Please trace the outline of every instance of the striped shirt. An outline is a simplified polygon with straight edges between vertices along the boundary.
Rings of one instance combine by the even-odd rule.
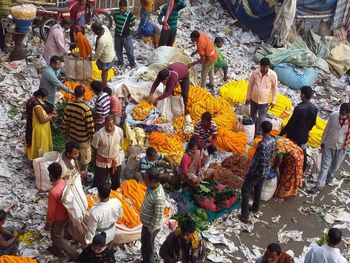
[[[211,121],[210,127],[207,129],[203,127],[201,122],[196,123],[194,129],[194,134],[195,136],[199,136],[200,139],[204,141],[210,141],[210,137],[214,135],[214,136],[217,135],[217,125],[215,122]]]
[[[148,169],[157,167],[161,165],[164,159],[164,155],[163,155],[159,153],[158,152],[156,160],[152,161],[150,161],[147,157],[147,156],[142,157],[140,161],[139,168],[140,171],[143,175]]]
[[[128,11],[124,12],[123,14],[118,10],[117,10],[114,15],[113,17],[116,24],[115,31],[115,35],[124,37],[130,35],[130,27],[131,23],[135,21],[136,17],[135,16],[132,12]]]
[[[171,13],[170,14],[167,22],[171,30],[177,30],[177,25],[178,21],[179,13],[180,10],[186,7],[186,3],[184,0],[180,0],[174,7]],[[161,10],[158,16],[158,22],[161,24],[168,8],[168,4],[165,4]]]
[[[96,123],[104,123],[104,121],[105,117],[109,115],[110,111],[110,98],[108,94],[104,92],[103,93],[97,96],[96,101],[95,108],[95,112],[97,116],[96,121],[95,119]]]
[[[147,227],[150,232],[161,228],[162,224],[165,205],[165,198],[166,200],[165,194],[161,183],[157,188],[153,189],[147,189],[146,195],[142,205],[140,213],[141,219],[143,226]]]
[[[80,143],[84,142],[89,141],[94,133],[94,126],[93,117],[91,109],[85,102],[78,101],[68,103],[65,109],[63,118],[62,123],[62,127],[63,133],[67,134],[70,139],[76,141]]]

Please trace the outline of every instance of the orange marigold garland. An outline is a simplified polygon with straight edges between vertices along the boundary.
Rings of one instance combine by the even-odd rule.
[[[148,138],[150,146],[154,147],[157,151],[167,156],[172,159],[177,163],[180,163],[182,157],[184,152],[183,145],[181,138],[177,135],[169,136],[165,133],[159,132],[151,132]]]
[[[78,82],[73,82],[67,81],[63,84],[65,84],[65,86],[74,91],[76,87],[80,85],[84,87],[85,89],[84,99],[85,101],[89,101],[93,98],[94,94],[90,87],[89,87]],[[63,95],[65,100],[69,101],[73,101],[75,97],[74,98],[74,94],[68,93],[61,89],[60,91]]]
[[[134,107],[131,114],[134,120],[143,121],[147,118],[151,111],[152,110],[155,108],[152,104],[148,103],[146,100],[142,100],[141,102]]]

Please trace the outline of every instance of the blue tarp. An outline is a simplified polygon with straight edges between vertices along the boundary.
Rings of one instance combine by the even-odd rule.
[[[224,4],[232,16],[238,20],[240,24],[245,30],[250,31],[259,36],[259,38],[266,42],[270,39],[270,37],[273,27],[273,23],[276,15],[275,12],[274,7],[269,7],[269,6],[266,0],[249,0],[239,1],[227,0],[223,0]],[[337,0],[298,0],[297,5],[297,14],[301,15],[304,14],[323,14],[326,12],[333,13],[336,5]],[[249,7],[244,7],[245,3],[247,3]]]
[[[273,23],[276,15],[274,9],[269,7],[265,0],[247,0],[248,3],[253,16],[247,13],[244,7],[243,3],[236,2],[238,3],[233,4],[231,0],[224,0],[226,6],[231,14],[238,20],[240,24],[244,29],[252,31],[254,34],[258,35],[261,40],[267,41],[270,37],[273,27]]]

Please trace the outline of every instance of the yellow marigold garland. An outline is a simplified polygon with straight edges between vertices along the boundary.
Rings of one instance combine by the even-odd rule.
[[[178,116],[174,118],[172,124],[175,130],[177,135],[180,137],[181,141],[187,141],[191,138],[193,134],[191,133],[186,135],[184,132],[184,130],[185,116]]]
[[[227,101],[233,105],[244,104],[246,100],[246,96],[248,89],[248,82],[245,80],[240,80],[238,81],[234,80],[224,84],[220,87],[219,92],[220,96],[224,97]],[[271,109],[270,108],[268,112],[280,118],[285,118],[289,116],[292,110],[292,104],[291,100],[282,94],[277,95],[276,105]],[[271,102],[271,97],[270,100]]]
[[[156,108],[151,104],[146,101],[147,100],[142,100],[141,102],[134,107],[131,114],[134,120],[143,121],[147,118],[152,109]]]

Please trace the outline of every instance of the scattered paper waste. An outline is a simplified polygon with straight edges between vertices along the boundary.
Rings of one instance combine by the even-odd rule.
[[[25,47],[40,59],[35,59],[31,62],[19,61],[8,63],[4,54],[0,52],[0,156],[0,209],[8,209],[9,215],[7,219],[8,224],[15,227],[20,227],[23,221],[28,223],[28,230],[39,230],[41,234],[40,242],[28,246],[21,242],[19,249],[19,253],[24,256],[36,257],[41,262],[66,262],[51,255],[45,250],[51,245],[49,233],[44,230],[47,201],[47,194],[38,193],[32,180],[33,172],[30,164],[23,155],[24,151],[25,118],[23,113],[25,103],[39,86],[40,76],[37,72],[45,66],[45,62],[42,58],[43,44],[38,45],[29,40]],[[212,39],[219,35],[225,38],[225,43],[221,51],[229,63],[229,79],[249,79],[252,71],[260,66],[254,62],[252,56],[254,50],[262,44],[251,32],[244,32],[235,25],[235,20],[217,3],[213,4],[205,3],[192,7],[188,7],[181,11],[176,40],[176,45],[189,54],[196,50],[189,37],[192,30],[197,30],[208,33]],[[242,234],[250,235],[255,238],[263,239],[263,235],[253,235],[254,224],[268,225],[270,221],[275,224],[279,224],[284,218],[280,215],[266,221],[260,220],[261,213],[252,217],[253,224],[247,225],[240,222],[235,211],[223,219],[219,219],[219,224],[203,233],[208,240],[207,246],[211,252],[207,258],[213,262],[253,262],[263,253],[264,249],[239,242],[239,249],[232,240]],[[314,196],[312,202],[301,207],[297,210],[303,215],[320,216],[328,223],[342,229],[350,229],[350,219],[349,208],[339,206],[350,204],[350,192],[346,187],[350,180],[350,173],[344,170],[340,172],[342,179],[332,181],[333,190],[329,193],[333,199],[334,207],[322,207],[317,205],[319,198]],[[138,42],[133,38],[134,53],[137,60],[138,69],[132,71],[127,68],[122,69],[119,75],[112,80],[111,85],[122,94],[121,90],[126,81],[132,84],[147,85],[155,78],[158,69],[148,67],[148,57],[154,49],[151,45]],[[320,112],[320,117],[327,119],[330,111],[338,110],[339,102],[348,100],[346,93],[349,89],[344,79],[339,79],[333,75],[329,75],[330,79],[313,87],[317,95],[311,100],[318,105]],[[142,244],[138,241],[121,247],[116,247],[115,257],[117,262],[134,262],[141,259],[140,248]],[[282,243],[287,243],[291,240],[302,241],[302,231],[294,230],[284,231],[286,225],[278,232],[278,240]],[[279,84],[279,92],[290,98],[295,106],[300,102],[300,92]],[[305,190],[314,185],[317,174],[311,171],[311,175],[304,176],[303,182],[306,186],[298,194],[304,198],[309,198],[310,194]],[[165,239],[170,230],[165,227],[158,235],[156,241],[156,251]],[[219,86],[224,83],[222,71],[218,71],[215,75],[215,83]],[[309,247],[305,246],[301,255],[295,258],[296,263],[302,262]],[[86,34],[91,44],[95,42],[96,38],[89,30]],[[343,238],[348,247],[343,251],[344,255],[350,255],[349,239]],[[197,66],[196,82],[199,82],[199,72],[200,66]],[[237,256],[238,250],[243,253],[245,260]],[[215,162],[224,156],[217,156],[210,162]],[[218,94],[217,86],[212,92]],[[350,166],[349,160],[345,160],[346,165]],[[216,247],[224,245],[223,250]],[[96,194],[96,189],[90,190]],[[296,221],[297,216],[291,220]]]
[[[283,244],[287,244],[290,240],[301,242],[299,241],[303,241],[302,237],[303,231],[295,230],[288,230],[284,231],[284,230],[287,226],[286,224],[279,230],[278,235],[278,241]]]
[[[275,217],[272,217],[271,221],[274,223],[278,223],[281,217],[281,215],[279,215]]]

